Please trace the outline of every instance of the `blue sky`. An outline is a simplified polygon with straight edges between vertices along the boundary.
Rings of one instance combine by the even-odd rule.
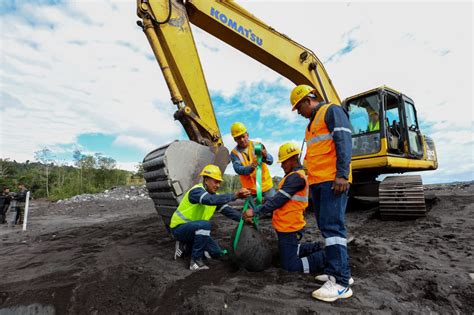
[[[34,159],[34,152],[44,147],[50,148],[58,160],[71,161],[73,151],[78,148],[84,153],[101,153],[117,160],[119,166],[132,170],[150,150],[176,139],[187,139],[181,125],[173,119],[174,108],[161,73],[145,37],[136,24],[135,1],[0,1],[1,39],[0,79],[1,157],[21,161]],[[423,132],[433,137],[437,146],[440,166],[437,171],[423,173],[424,182],[444,182],[474,179],[474,162],[472,71],[472,2],[417,2],[333,2],[307,1],[296,4],[289,1],[241,1],[243,6],[274,28],[314,51],[323,62],[341,98],[385,84],[403,92],[414,99]],[[195,38],[218,121],[226,146],[230,149],[234,146],[229,127],[235,121],[243,121],[249,128],[251,138],[262,140],[274,156],[280,143],[290,140],[301,142],[306,121],[289,110],[288,96],[293,84],[284,78],[197,28],[193,28]],[[271,168],[272,174],[281,175],[281,169],[276,165]],[[324,12],[315,19],[315,12]]]

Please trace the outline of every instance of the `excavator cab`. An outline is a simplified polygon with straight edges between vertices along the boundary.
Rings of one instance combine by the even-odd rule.
[[[381,182],[377,181],[378,176],[384,174],[428,170],[433,170],[437,168],[436,152],[433,141],[421,133],[413,100],[407,96],[389,87],[384,86],[348,98],[342,102],[349,114],[352,132],[352,165],[354,181],[352,189],[355,196],[379,196],[380,214],[388,218],[397,217],[414,217],[423,216],[426,211],[421,177],[417,175],[407,176],[388,176]]]

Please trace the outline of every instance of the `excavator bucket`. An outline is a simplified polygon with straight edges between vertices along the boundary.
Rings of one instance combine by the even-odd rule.
[[[171,218],[179,203],[189,189],[200,181],[199,174],[204,166],[208,164],[213,164],[218,165],[223,174],[229,160],[229,151],[223,146],[218,148],[205,146],[192,141],[174,141],[174,142],[158,148],[148,154],[143,160],[144,176],[148,192],[154,203],[156,209],[168,231]]]

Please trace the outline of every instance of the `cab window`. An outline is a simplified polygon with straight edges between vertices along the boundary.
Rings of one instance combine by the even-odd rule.
[[[352,156],[358,156],[376,153],[380,151],[380,99],[378,94],[372,94],[348,101],[347,106],[352,132]]]

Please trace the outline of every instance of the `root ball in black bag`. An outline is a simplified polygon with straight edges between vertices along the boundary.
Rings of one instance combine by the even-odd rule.
[[[244,223],[236,249],[234,251],[233,244],[237,231],[237,227],[233,233],[231,247],[231,254],[230,256],[233,262],[239,266],[243,267],[249,271],[255,272],[262,271],[270,267],[272,260],[272,253],[269,244],[262,234],[261,234],[252,226]]]

